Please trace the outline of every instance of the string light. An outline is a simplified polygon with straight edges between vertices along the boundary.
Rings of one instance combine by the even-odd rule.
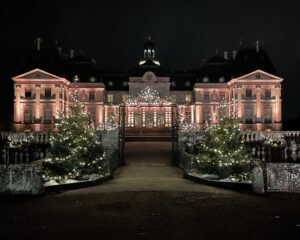
[[[58,131],[51,135],[50,140],[50,146],[51,144],[49,155],[43,162],[45,170],[43,177],[46,181],[54,180],[59,182],[68,179],[76,179],[81,178],[86,175],[95,174],[101,175],[105,172],[107,172],[107,167],[105,159],[106,155],[101,142],[97,138],[97,130],[94,125],[94,123],[90,121],[90,115],[83,112],[84,106],[79,99],[79,92],[76,86],[76,89],[70,93],[72,99],[74,104],[67,109],[68,111],[57,112],[60,120],[58,127]]]
[[[167,97],[163,98],[159,95],[159,92],[155,89],[153,89],[148,86],[144,87],[146,88],[141,89],[139,93],[135,96],[131,95],[128,96],[125,102],[128,105],[141,105],[145,104],[158,105],[171,105],[172,103],[170,97],[166,96]]]

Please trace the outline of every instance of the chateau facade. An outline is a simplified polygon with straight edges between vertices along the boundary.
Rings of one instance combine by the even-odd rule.
[[[157,58],[154,44],[149,38],[143,48],[143,56],[138,66],[128,71],[106,71],[97,69],[95,60],[86,58],[82,53],[76,53],[72,50],[66,55],[60,47],[51,48],[41,47],[39,41],[36,49],[25,65],[23,73],[13,78],[14,84],[14,128],[18,131],[53,131],[58,123],[57,112],[66,110],[74,101],[69,93],[79,91],[79,100],[84,106],[84,111],[90,113],[91,119],[97,126],[104,127],[110,121],[118,121],[120,114],[120,105],[125,106],[125,120],[127,128],[152,128],[170,128],[172,124],[171,108],[176,105],[181,121],[187,121],[196,125],[201,126],[209,121],[213,123],[217,122],[220,104],[228,103],[228,113],[236,115],[243,130],[281,130],[282,125],[281,102],[281,83],[283,79],[279,77],[266,52],[258,47],[241,49],[231,53],[225,52],[223,56],[215,56],[204,62],[198,69],[186,71],[170,71],[161,66]]]

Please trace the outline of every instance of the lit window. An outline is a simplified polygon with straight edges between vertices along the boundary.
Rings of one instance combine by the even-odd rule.
[[[252,123],[253,112],[253,108],[250,106],[246,106],[245,109],[245,122],[248,123]]]
[[[186,94],[185,97],[185,101],[187,102],[191,102],[192,101],[192,97],[191,94]]]
[[[51,88],[46,88],[45,91],[45,98],[51,98]]]
[[[190,111],[186,111],[185,114],[185,121],[189,123],[191,123],[191,118],[192,120],[191,113]]]
[[[29,123],[32,122],[32,111],[31,106],[27,106],[25,107],[24,116],[24,121],[25,123]]]
[[[225,101],[225,93],[224,92],[220,92],[220,99],[221,101]]]
[[[266,89],[265,92],[265,99],[271,99],[271,90],[270,89]]]
[[[44,120],[47,122],[52,120],[52,111],[51,106],[45,106],[44,111]]]
[[[94,108],[90,108],[89,107],[88,112],[90,116],[90,120],[95,123],[96,121],[96,109]]]
[[[264,123],[271,123],[272,119],[271,121],[271,114],[272,116],[271,111],[271,110],[270,106],[266,106],[264,109]]]
[[[94,101],[95,99],[95,92],[89,92],[89,101]]]
[[[107,102],[112,103],[113,101],[113,94],[108,94],[107,97]]]
[[[203,111],[203,122],[209,122],[210,118],[209,108],[204,108]]]
[[[203,100],[205,101],[209,101],[209,92],[204,92],[203,95]]]
[[[246,89],[246,97],[248,98],[252,98],[252,89]]]
[[[30,89],[26,89],[25,92],[25,98],[31,98],[32,97],[32,93]]]

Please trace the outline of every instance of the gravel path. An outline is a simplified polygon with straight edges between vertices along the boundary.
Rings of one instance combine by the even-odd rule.
[[[126,147],[127,166],[119,169],[115,174],[115,179],[99,186],[71,191],[60,194],[54,194],[34,199],[30,198],[26,199],[15,197],[8,200],[0,200],[0,238],[4,240],[9,239],[102,239],[131,240],[136,239],[145,240],[222,239],[239,240],[258,239],[283,240],[300,239],[300,197],[296,195],[287,195],[283,194],[259,196],[220,189],[196,184],[183,179],[181,170],[167,165],[170,158],[170,143],[128,143]]]

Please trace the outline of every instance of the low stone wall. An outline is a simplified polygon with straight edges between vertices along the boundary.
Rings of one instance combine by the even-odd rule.
[[[266,166],[267,182],[266,187],[268,192],[296,192],[300,193],[300,164],[292,163],[267,163]]]
[[[30,194],[35,195],[42,194],[44,191],[43,183],[40,169],[36,163],[34,164],[18,164],[0,165],[0,193],[24,194]]]

